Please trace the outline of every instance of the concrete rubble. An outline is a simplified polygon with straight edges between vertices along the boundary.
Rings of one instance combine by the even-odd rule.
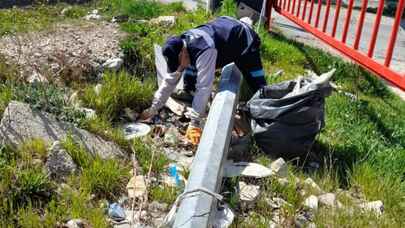
[[[380,200],[376,201],[375,201],[363,203],[359,205],[360,208],[366,211],[372,212],[379,216],[380,215],[382,215],[384,211],[384,205],[382,201]]]
[[[287,164],[284,160],[283,158],[280,158],[270,164],[270,168],[274,174],[280,178],[284,178],[288,177],[288,168]]]
[[[240,181],[239,184],[239,197],[241,201],[250,202],[252,202],[256,200],[260,193],[260,186],[248,184],[242,181]]]

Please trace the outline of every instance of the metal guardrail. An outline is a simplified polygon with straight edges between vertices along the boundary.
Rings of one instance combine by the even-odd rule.
[[[241,74],[238,68],[233,64],[229,64],[223,68],[219,86],[219,90],[212,103],[197,152],[193,162],[185,191],[186,192],[201,188],[204,188],[212,192],[218,193],[222,182],[223,164],[227,156],[230,142],[234,119],[234,115],[239,95],[239,90],[241,79]],[[202,228],[211,227],[211,217],[217,202],[212,196],[202,192],[188,196],[181,201],[175,220],[174,227],[191,228]]]

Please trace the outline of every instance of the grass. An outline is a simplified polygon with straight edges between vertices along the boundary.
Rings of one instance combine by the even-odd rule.
[[[143,83],[138,79],[129,75],[127,72],[113,73],[111,72],[104,74],[100,92],[98,95],[92,86],[88,87],[84,92],[83,99],[84,103],[89,107],[95,109],[99,116],[107,120],[117,120],[124,108],[129,107],[139,112],[150,104],[153,96],[154,88],[155,88],[153,84],[146,81]]]
[[[168,158],[159,151],[155,150],[159,150],[156,148],[152,148],[150,144],[153,142],[149,141],[145,141],[145,138],[135,138],[132,145],[136,158],[140,165],[143,173],[145,175],[148,173],[150,165],[151,167],[151,171],[156,174],[159,174],[165,171],[166,167],[169,163],[169,162]],[[152,159],[152,150],[156,151],[153,160]]]
[[[290,165],[290,171],[301,178],[312,177],[325,191],[336,192],[341,188],[364,195],[366,200],[382,200],[386,209],[382,217],[357,211],[353,215],[344,210],[321,210],[315,215],[314,222],[320,227],[402,227],[405,221],[402,215],[405,211],[405,186],[403,181],[405,170],[405,118],[405,104],[388,90],[375,76],[358,67],[321,51],[287,39],[281,35],[260,30],[259,34],[262,42],[262,59],[269,84],[292,79],[310,69],[318,74],[337,68],[333,81],[345,91],[357,95],[355,100],[336,92],[326,99],[326,126],[319,135],[312,150],[318,157],[322,167],[316,172],[304,172],[300,166]],[[100,95],[94,92],[94,85],[86,82],[81,98],[87,106],[96,110],[99,118],[82,121],[74,115],[70,115],[62,98],[67,91],[52,85],[22,85],[17,79],[17,71],[0,60],[0,113],[2,113],[10,100],[14,99],[30,103],[33,107],[52,113],[87,129],[128,149],[133,146],[144,175],[151,164],[152,142],[144,139],[128,143],[117,126],[123,109],[127,107],[140,111],[149,105],[155,88],[154,75],[153,43],[162,44],[167,37],[179,34],[185,30],[206,22],[215,16],[198,9],[195,13],[184,13],[184,9],[178,4],[164,5],[151,1],[102,1],[98,5],[106,16],[127,15],[130,21],[119,24],[129,35],[121,43],[125,56],[126,72],[113,73],[109,72],[104,75]],[[113,198],[113,193],[122,191],[128,176],[127,164],[111,160],[103,162],[97,158],[89,158],[86,151],[72,141],[63,143],[82,169],[82,174],[71,178],[71,189],[56,195],[53,184],[40,169],[29,162],[22,164],[21,152],[2,147],[0,153],[0,225],[37,226],[54,227],[58,222],[77,217],[84,218],[95,227],[108,227],[100,204],[103,198]],[[271,212],[264,197],[282,197],[293,206],[282,209],[283,216],[288,217],[287,226],[300,208],[304,198],[296,192],[302,187],[294,183],[282,187],[273,180],[263,180],[260,184],[264,193],[252,209],[240,208],[240,204],[236,197],[230,197],[231,205],[237,212],[249,210],[245,217],[238,217],[234,225],[238,227],[268,227]],[[46,12],[47,7],[24,10],[16,9],[0,10],[0,35],[44,29],[59,21],[81,17],[87,10],[86,6],[75,8],[63,18],[59,14],[62,8],[52,7]],[[151,186],[149,198],[171,204],[178,193],[176,189]],[[160,15],[177,15],[176,24],[172,27],[152,26],[135,21],[139,19],[149,19]],[[158,150],[152,164],[152,174],[162,173],[169,162]],[[22,149],[27,155],[35,154],[34,158],[43,159],[43,146],[38,142],[30,142]],[[228,0],[218,14],[234,15],[235,6]],[[251,160],[267,165],[271,162],[265,155],[254,152]],[[282,68],[284,75],[276,77],[270,76]],[[52,193],[50,197],[42,199],[44,191]],[[92,199],[91,194],[96,194],[96,199]],[[25,218],[18,220],[17,215]]]
[[[61,14],[62,10],[68,6],[67,4],[58,4],[56,5],[39,5],[32,8],[18,8],[4,9],[0,10],[0,36],[13,34],[23,32],[35,31],[49,29],[54,23],[64,21],[77,19],[82,17],[86,15],[90,8],[89,5],[80,5],[82,6],[74,5],[69,7],[64,15]]]

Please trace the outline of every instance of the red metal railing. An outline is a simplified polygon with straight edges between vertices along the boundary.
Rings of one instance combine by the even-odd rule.
[[[341,12],[342,4],[342,0],[336,0],[333,6],[331,0],[327,0],[325,5],[322,4],[322,0],[269,0],[268,5],[269,19],[271,16],[271,11],[273,7],[277,12],[323,41],[367,69],[391,82],[403,90],[405,90],[405,73],[395,72],[390,66],[402,16],[405,6],[405,0],[399,0],[386,51],[386,55],[383,63],[376,61],[373,57],[382,17],[384,5],[384,0],[380,0],[376,14],[374,14],[374,22],[372,30],[371,37],[366,37],[362,36],[364,23],[365,23],[368,0],[363,0],[360,12],[358,13],[357,22],[353,44],[352,46],[347,43],[350,24],[352,17],[354,0],[349,0],[348,4],[346,8],[345,20],[340,20],[339,16]],[[358,49],[361,42],[365,42],[363,38],[369,38],[368,49],[365,53]],[[334,8],[334,16],[331,29],[328,25],[331,9],[333,13],[332,7]],[[340,40],[338,37],[337,28],[342,21],[342,30]],[[309,9],[309,15],[306,14]],[[324,23],[320,26],[321,21]]]

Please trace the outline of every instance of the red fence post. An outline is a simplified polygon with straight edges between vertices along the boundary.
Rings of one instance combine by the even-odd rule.
[[[332,30],[332,37],[335,37],[337,27],[337,23],[339,18],[341,3],[341,0],[336,0],[336,4],[335,15],[334,22]]]
[[[322,31],[325,32],[326,30],[329,17],[330,6],[331,4],[331,0],[327,0],[326,12],[325,13],[324,22]]]
[[[346,43],[347,36],[348,30],[350,23],[352,12],[354,1],[355,0],[349,0],[349,3],[346,15],[345,23],[342,36],[342,42],[345,43]]]
[[[384,0],[380,0],[374,24],[373,29],[372,35],[369,46],[368,55],[370,57],[372,57],[374,52],[375,45],[377,37],[379,31],[379,27],[381,22],[381,18],[383,13],[384,5]]]
[[[368,0],[363,0],[362,5],[360,16],[359,20],[357,25],[356,34],[354,45],[353,47],[357,50],[359,46],[360,39],[362,34],[362,28],[363,28],[366,11],[367,10]]]
[[[405,0],[399,0],[397,7],[397,9],[393,26],[389,43],[388,45],[387,52],[385,60],[385,66],[389,66],[391,62],[393,51],[394,46],[396,41],[397,36],[400,23],[401,17],[403,13],[405,5]]]
[[[316,29],[317,28],[319,24],[319,20],[321,11],[322,4],[322,0],[318,0],[318,6],[316,18],[315,25]]]

